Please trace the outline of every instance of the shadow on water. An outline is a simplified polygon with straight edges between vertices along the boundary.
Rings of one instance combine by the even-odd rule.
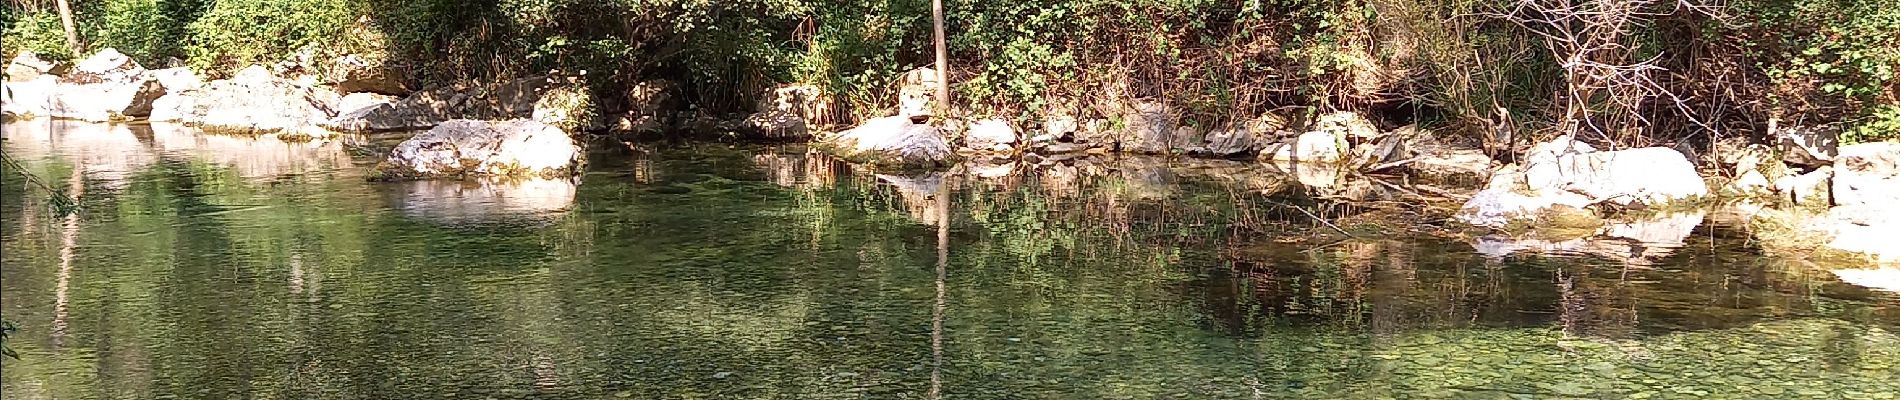
[[[586,174],[577,180],[366,182],[361,172],[374,161],[349,148],[357,138],[305,143],[205,135],[171,127],[8,124],[5,149],[31,173],[80,196],[85,210],[69,221],[46,212],[47,195],[10,170],[2,180],[0,311],[24,329],[8,341],[24,358],[3,361],[5,398],[773,398],[888,397],[1013,398],[1754,397],[1842,398],[1895,392],[1900,372],[1900,293],[1855,285],[1799,261],[1766,256],[1696,213],[1611,225],[1586,239],[1471,237],[1436,227],[1445,210],[1418,202],[1418,189],[1319,169],[1221,161],[1085,158],[1038,164],[979,159],[936,174],[898,174],[860,169],[800,147],[595,145]]]

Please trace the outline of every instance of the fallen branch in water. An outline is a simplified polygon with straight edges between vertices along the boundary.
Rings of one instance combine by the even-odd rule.
[[[45,190],[52,196],[51,202],[56,214],[62,216],[77,211],[78,205],[77,201],[65,193],[55,189],[31,173],[18,161],[4,151],[0,149],[0,160],[4,161],[5,167],[19,172],[28,182]]]

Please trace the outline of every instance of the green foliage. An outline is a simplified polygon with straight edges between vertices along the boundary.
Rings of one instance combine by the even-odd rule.
[[[1741,2],[1734,5],[1742,23],[1736,29],[1746,42],[1749,57],[1778,87],[1770,101],[1777,103],[1781,112],[1795,114],[1819,113],[1825,117],[1865,120],[1871,124],[1856,130],[1852,135],[1873,135],[1863,138],[1891,137],[1894,110],[1892,104],[1900,92],[1900,34],[1900,8],[1885,0],[1762,0]]]
[[[1874,108],[1864,117],[1850,125],[1842,134],[1841,141],[1846,144],[1862,143],[1900,139],[1900,105],[1890,104],[1884,104]]]
[[[334,0],[226,0],[215,2],[203,16],[189,24],[187,29],[190,39],[184,50],[190,65],[199,70],[234,71],[252,64],[265,64],[284,60],[291,54],[308,45],[329,43],[338,40],[355,18],[358,12],[349,2]]]
[[[187,37],[187,26],[198,18],[207,5],[199,0],[115,0],[103,2],[86,21],[91,28],[86,34],[92,41],[91,48],[115,48],[148,65],[169,57],[184,57],[185,45],[183,38]]]
[[[0,47],[5,55],[12,55],[24,50],[33,52],[43,59],[50,60],[71,60],[75,55],[67,48],[61,23],[57,14],[49,12],[31,12],[21,14],[5,28],[4,35],[0,35]]]
[[[1495,0],[1087,0],[1056,2],[950,0],[945,6],[952,81],[960,104],[978,113],[1029,118],[1054,109],[1082,111],[1096,101],[1145,96],[1167,100],[1195,124],[1214,124],[1288,106],[1328,109],[1384,108],[1403,103],[1436,110],[1437,118],[1489,127],[1493,124],[1535,125],[1552,119],[1562,75],[1541,39],[1494,15],[1511,4]],[[894,101],[896,79],[906,70],[935,64],[928,1],[828,0],[508,0],[472,3],[458,0],[103,0],[75,3],[82,36],[95,47],[115,47],[149,64],[177,56],[214,75],[257,63],[278,62],[313,44],[322,56],[350,52],[386,61],[417,87],[544,74],[553,69],[582,70],[603,106],[616,104],[628,84],[656,78],[677,82],[683,102],[719,112],[745,109],[766,88],[780,82],[814,83],[858,116],[882,115]],[[1900,9],[1880,0],[1746,0],[1728,3],[1708,17],[1692,12],[1635,24],[1628,33],[1629,59],[1657,59],[1675,75],[1665,81],[1704,109],[1739,106],[1710,97],[1711,86],[1742,85],[1729,100],[1765,101],[1774,113],[1810,121],[1849,122],[1855,137],[1885,138],[1900,91]],[[49,58],[67,58],[58,18],[47,6],[1,5],[5,51],[33,50]],[[1703,59],[1734,63],[1725,70],[1697,69]],[[1496,121],[1498,107],[1512,111],[1512,119]],[[1697,45],[1721,40],[1741,43],[1732,47]],[[1710,81],[1700,75],[1743,76]],[[1722,115],[1763,115],[1753,110]]]
[[[536,119],[561,129],[571,134],[581,132],[598,118],[594,100],[585,87],[574,85],[561,85],[547,90],[534,106],[536,110]]]

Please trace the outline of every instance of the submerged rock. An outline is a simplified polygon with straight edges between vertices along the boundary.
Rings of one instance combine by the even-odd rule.
[[[527,120],[492,121],[450,120],[400,143],[378,169],[381,178],[416,178],[467,175],[502,176],[533,176],[544,177],[571,176],[578,172],[582,154],[580,147],[567,133],[558,128],[537,121]]]
[[[839,157],[856,162],[903,167],[935,167],[944,165],[951,154],[950,147],[943,137],[941,130],[933,126],[915,123],[907,116],[891,116],[873,119],[853,129],[838,133],[824,142],[825,147]]]
[[[313,135],[329,134],[318,127],[331,118],[330,102],[322,95],[307,87],[301,86],[275,76],[264,66],[254,65],[241,71],[229,79],[213,81],[199,88],[169,94],[155,102],[151,117],[152,121],[179,122],[211,130],[263,133],[276,132],[304,133]]]
[[[1515,220],[1535,220],[1539,211],[1555,206],[1584,207],[1597,204],[1630,205],[1652,205],[1704,196],[1708,190],[1702,178],[1682,154],[1667,148],[1647,148],[1600,152],[1586,144],[1561,138],[1556,141],[1540,144],[1531,149],[1523,167],[1511,166],[1494,174],[1490,183],[1462,207],[1454,219],[1475,226],[1501,227]]]

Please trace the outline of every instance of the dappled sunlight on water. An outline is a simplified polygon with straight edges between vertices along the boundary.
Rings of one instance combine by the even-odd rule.
[[[1436,227],[1439,210],[1413,204],[1407,186],[1321,171],[1226,161],[1089,158],[1039,164],[980,159],[933,175],[863,170],[798,147],[701,146],[628,148],[596,145],[584,176],[574,180],[366,182],[361,171],[374,162],[344,140],[304,143],[204,135],[177,129],[74,127],[45,131],[7,126],[6,151],[54,190],[79,193],[82,211],[69,219],[48,210],[47,190],[8,170],[0,196],[0,314],[22,327],[8,342],[23,358],[3,361],[4,398],[1053,398],[1703,398],[1852,398],[1900,391],[1900,294],[1878,284],[1882,275],[1767,256],[1695,211],[1611,225],[1585,238],[1470,237]]]

